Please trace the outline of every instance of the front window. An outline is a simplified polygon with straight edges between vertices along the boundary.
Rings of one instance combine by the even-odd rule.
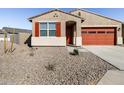
[[[49,36],[55,36],[56,34],[56,24],[54,23],[49,23]]]
[[[56,36],[56,23],[54,22],[44,22],[40,23],[40,36]]]
[[[40,36],[47,36],[47,23],[41,23],[40,26]]]

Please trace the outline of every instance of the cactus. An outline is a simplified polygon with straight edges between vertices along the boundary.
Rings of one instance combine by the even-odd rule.
[[[12,33],[12,38],[11,47],[10,51],[12,52],[13,51],[14,43],[14,38],[15,28],[14,31]]]
[[[4,30],[4,53],[8,52],[7,51],[6,46],[6,40],[7,34]]]

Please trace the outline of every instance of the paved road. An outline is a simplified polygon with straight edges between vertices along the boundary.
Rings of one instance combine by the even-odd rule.
[[[89,51],[93,53],[103,59],[107,61],[108,62],[121,70],[124,70],[124,47],[116,46],[84,46],[84,48],[85,48]]]

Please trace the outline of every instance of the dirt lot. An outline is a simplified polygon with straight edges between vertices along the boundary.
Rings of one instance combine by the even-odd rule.
[[[70,55],[65,47],[46,47],[30,48],[23,46],[21,46],[15,45],[15,49],[16,48],[14,52],[5,54],[3,52],[3,44],[0,44],[0,84],[48,84],[53,84],[53,85],[57,84],[61,85],[60,84],[68,85],[67,84],[71,85],[72,84],[76,85],[89,84],[97,84],[97,83],[103,76],[107,71],[107,70],[114,69],[112,70],[117,70],[116,68],[105,62],[96,56],[89,52],[83,52],[79,54],[81,55],[76,56]]]

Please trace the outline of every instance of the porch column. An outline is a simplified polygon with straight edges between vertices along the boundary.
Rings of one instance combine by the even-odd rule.
[[[82,46],[82,42],[81,33],[81,25],[80,21],[76,23],[76,46]]]
[[[74,35],[73,40],[73,44],[76,45],[76,37],[77,35],[76,24],[74,26]]]

